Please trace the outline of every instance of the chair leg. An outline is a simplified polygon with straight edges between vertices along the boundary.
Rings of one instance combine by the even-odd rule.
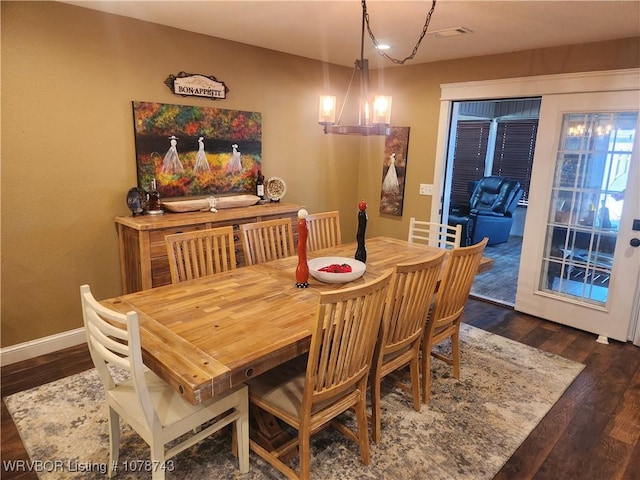
[[[420,412],[421,407],[420,392],[420,385],[419,360],[417,355],[414,355],[410,363],[411,391],[414,411]]]
[[[108,470],[108,478],[111,478],[117,474],[117,467],[114,471],[114,465],[117,465],[119,458],[119,449],[120,433],[119,416],[117,412],[110,407],[109,408],[108,418],[110,442],[110,450]]]
[[[460,352],[459,329],[459,323],[456,331],[451,337],[452,356],[453,374],[455,379],[460,379]]]
[[[310,439],[311,433],[308,425],[302,426],[298,433],[299,462],[300,470],[300,480],[309,480],[310,476]]]
[[[151,446],[150,444],[151,456],[152,480],[165,480],[165,468],[162,468],[166,462],[165,458],[164,445],[160,442],[152,441]]]
[[[380,404],[381,400],[381,380],[378,373],[374,372],[371,384],[371,419],[372,437],[374,443],[379,443],[381,439],[381,408]]]
[[[429,404],[430,398],[430,391],[431,369],[431,345],[427,343],[423,345],[422,352],[422,400],[424,404]]]
[[[359,441],[362,464],[369,465],[370,461],[369,438],[369,433],[366,410],[366,376],[365,379],[365,383],[359,385],[361,397],[359,403],[355,406],[357,425],[357,436]]]
[[[241,473],[247,473],[249,470],[249,440],[248,397],[245,390],[245,394],[242,399],[242,400],[236,408],[240,414],[240,418],[236,419],[234,431],[236,435],[236,446],[238,455],[239,469]]]

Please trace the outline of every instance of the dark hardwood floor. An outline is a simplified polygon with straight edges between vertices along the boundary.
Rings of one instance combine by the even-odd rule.
[[[586,364],[583,371],[495,477],[500,480],[542,479],[555,480],[607,480],[611,479],[632,480],[640,479],[640,348],[631,344],[612,341],[610,345],[596,344],[594,335],[522,314],[498,305],[471,299],[465,310],[464,321],[469,324],[537,348]],[[85,344],[24,362],[1,367],[2,397],[93,367]],[[3,402],[2,407],[1,455],[3,461],[21,459],[27,461],[28,457],[11,418]],[[7,472],[3,462],[1,479],[37,479],[36,473]]]

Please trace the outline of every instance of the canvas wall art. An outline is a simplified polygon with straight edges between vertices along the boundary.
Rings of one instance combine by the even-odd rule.
[[[380,213],[398,216],[402,216],[404,195],[406,170],[408,158],[407,158],[409,135],[409,127],[391,127],[389,135],[386,136],[385,143],[382,179],[380,209]]]
[[[147,191],[155,177],[161,198],[167,198],[254,193],[257,173],[261,168],[261,138],[262,122],[261,113],[221,109],[210,107],[186,106],[146,102],[133,102],[138,187]]]

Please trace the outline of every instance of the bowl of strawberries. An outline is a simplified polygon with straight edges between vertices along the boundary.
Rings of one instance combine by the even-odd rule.
[[[312,277],[324,283],[346,283],[360,278],[366,272],[366,266],[363,262],[347,257],[319,257],[308,261],[309,272]]]

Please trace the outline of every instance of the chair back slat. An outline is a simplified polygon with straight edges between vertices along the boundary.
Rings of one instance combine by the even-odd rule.
[[[215,228],[181,233],[165,236],[165,240],[170,268],[172,283],[176,283],[235,269],[236,265],[236,260],[233,230],[233,226],[226,226]]]
[[[121,330],[117,332],[119,329],[109,324],[105,324],[101,323],[101,319],[92,310],[87,315],[95,317],[88,322],[86,328],[90,331],[89,340],[92,346],[98,349],[106,362],[115,363],[126,370],[131,371],[132,367],[130,359],[130,350],[127,341],[129,336],[120,334]]]
[[[131,363],[128,357],[123,357],[116,354],[113,349],[109,348],[103,343],[92,341],[91,345],[106,364],[111,363],[123,369],[131,371]]]
[[[294,255],[295,249],[293,240],[292,223],[290,218],[284,218],[244,224],[240,226],[243,242],[243,247],[246,265],[251,265],[263,263],[269,261],[287,257]]]
[[[306,215],[306,220],[308,233],[307,242],[307,251],[312,251],[337,246],[342,243],[341,236],[339,213],[338,211],[330,211]]]
[[[391,276],[390,272],[370,283],[363,285],[321,294],[318,311],[313,330],[305,383],[304,395],[310,397],[308,405],[333,398],[352,388],[367,375],[370,367],[376,340],[383,312],[384,302]]]
[[[468,299],[472,285],[476,275],[488,239],[486,238],[477,244],[467,247],[461,247],[451,250],[437,294],[434,309],[432,316],[437,328],[441,327],[460,316]]]
[[[415,217],[411,217],[410,222],[408,238],[408,243],[416,243],[446,248],[455,248],[460,247],[462,226],[458,224],[454,226],[434,222],[420,221],[416,220]]]
[[[383,335],[383,354],[387,354],[404,347],[421,338],[427,314],[432,301],[446,252],[442,251],[428,260],[409,264],[401,264],[396,266],[386,302]]]

